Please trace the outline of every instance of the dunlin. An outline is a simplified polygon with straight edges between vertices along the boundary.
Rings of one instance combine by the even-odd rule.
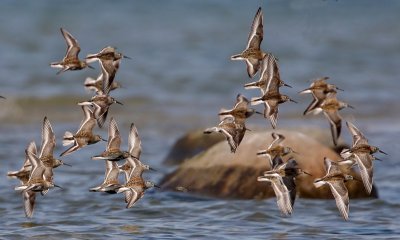
[[[95,156],[92,157],[92,160],[102,160],[117,161],[125,159],[131,156],[131,154],[127,151],[121,151],[120,148],[121,142],[121,138],[119,130],[116,122],[113,117],[110,120],[108,132],[109,137],[108,138],[108,144],[105,151],[99,155]],[[131,141],[131,139],[128,140]]]
[[[117,193],[117,190],[122,186],[119,182],[118,178],[119,174],[119,170],[118,166],[116,162],[105,160],[106,168],[104,180],[102,184],[96,187],[90,188],[90,191],[97,192],[105,192],[111,194]]]
[[[66,131],[63,138],[63,145],[66,146],[72,144],[72,146],[62,153],[61,152],[60,156],[64,156],[69,154],[88,145],[94,144],[102,140],[106,141],[99,135],[93,134],[93,129],[96,124],[96,119],[95,121],[94,115],[89,106],[81,106],[84,113],[84,118],[81,123],[80,127],[75,135],[70,132]]]
[[[297,103],[297,102],[293,100],[289,97],[286,95],[280,94],[277,88],[270,88],[268,92],[267,92],[261,97],[256,97],[251,99],[251,105],[257,105],[263,103],[265,107],[264,114],[264,118],[269,118],[271,122],[272,127],[275,129],[277,125],[278,111],[278,105],[286,102],[289,101]]]
[[[263,39],[263,17],[261,7],[260,7],[257,12],[253,20],[247,43],[246,48],[242,53],[235,55],[231,56],[231,60],[243,60],[246,62],[248,75],[251,78],[256,74],[260,66],[260,62],[266,54],[260,49],[260,45]]]
[[[258,81],[249,83],[244,85],[245,90],[246,89],[252,89],[256,88],[260,89],[262,94],[264,94],[268,91],[270,83],[274,81],[278,81],[278,87],[286,86],[291,88],[291,86],[287,84],[282,80],[281,80],[278,66],[277,61],[277,60],[273,54],[269,53],[268,52],[262,60],[261,65],[261,69],[260,78]]]
[[[235,105],[232,109],[226,110],[228,109],[221,109],[219,113],[219,116],[221,116],[221,120],[227,117],[231,117],[235,119],[235,122],[240,123],[244,123],[246,119],[253,115],[254,113],[263,114],[259,112],[252,108],[249,108],[249,101],[244,95],[240,94],[238,94],[236,98],[237,100]]]
[[[272,161],[275,157],[280,156],[278,157],[283,157],[291,153],[296,153],[294,150],[289,147],[284,146],[281,144],[285,139],[285,138],[282,134],[278,134],[274,132],[273,131],[272,136],[273,140],[267,149],[256,152],[258,156],[266,156],[268,157],[271,168],[273,167],[273,163]]]
[[[340,163],[345,164],[349,164],[349,166],[358,165],[360,172],[361,177],[367,193],[371,193],[373,184],[373,160],[376,158],[371,154],[378,152],[378,151],[382,153],[386,154],[377,147],[373,146],[369,144],[367,139],[355,125],[349,122],[345,122],[352,136],[353,140],[352,146],[350,149],[342,151],[341,155],[347,158]]]
[[[101,128],[106,120],[108,113],[109,107],[114,103],[118,103],[116,104],[124,105],[123,104],[107,94],[101,94],[101,93],[92,97],[91,100],[78,103],[78,105],[83,106],[92,106],[93,108],[94,116],[97,121],[99,127]]]
[[[84,85],[87,90],[96,92],[103,91],[103,75],[101,72],[100,75],[96,78],[98,79],[94,79],[90,77],[87,77],[84,83]],[[116,81],[113,81],[110,87],[110,91],[114,90],[121,87],[121,84]]]
[[[16,171],[8,172],[8,176],[17,178],[19,179],[22,186],[27,185],[31,172],[32,166],[30,162],[28,154],[26,152],[25,156],[25,160],[22,168],[18,171]],[[33,215],[34,208],[35,204],[36,194],[34,191],[30,190],[26,191],[22,191],[22,195],[24,206],[24,210],[26,217],[31,218]],[[36,155],[37,153],[35,142],[30,142],[26,150]]]
[[[353,108],[355,108],[347,103],[337,100],[336,95],[337,94],[331,94],[322,102],[320,106],[316,107],[313,111],[317,112],[315,113],[323,112],[327,119],[329,120],[332,137],[334,145],[337,145],[337,141],[340,136],[341,132],[341,125],[342,119],[340,115],[339,114],[339,110],[340,110],[346,107]]]
[[[312,94],[313,98],[313,100],[303,113],[303,115],[306,115],[313,112],[316,108],[320,106],[325,99],[330,95],[332,94],[336,94],[337,90],[343,90],[332,84],[329,84],[325,81],[329,79],[329,77],[328,77],[321,77],[323,78],[316,79],[310,86],[310,87],[299,92],[300,94],[304,94],[308,93]]]
[[[351,180],[354,178],[350,175],[344,174],[341,172],[337,163],[325,157],[324,161],[326,172],[325,176],[314,181],[314,185],[318,188],[326,184],[328,184],[336,202],[336,204],[341,214],[346,221],[348,220],[349,208],[349,200],[348,191],[345,185],[345,181]]]
[[[70,165],[65,163],[61,160],[54,157],[54,149],[56,145],[56,139],[51,125],[50,122],[47,117],[45,117],[43,122],[42,131],[42,144],[39,156],[39,158],[43,164],[43,165],[45,169],[44,174],[44,178],[45,176],[46,180],[52,182],[53,180],[53,168],[56,168],[61,165],[65,165],[70,166]]]
[[[132,176],[126,184],[121,187],[117,190],[117,193],[128,192],[130,192],[125,195],[127,204],[126,208],[131,208],[137,201],[143,197],[146,190],[150,188],[155,187],[159,188],[156,184],[150,181],[146,181],[141,177]]]
[[[45,177],[45,174],[46,168],[42,161],[33,153],[26,150],[25,152],[32,166],[32,168],[28,181],[24,184],[15,188],[15,190],[20,191],[28,191],[41,192],[43,196],[49,189],[55,187],[60,187],[56,185],[52,181],[46,180],[49,179]]]
[[[62,28],[60,28],[62,34],[67,44],[67,51],[65,56],[62,61],[58,62],[54,62],[50,64],[51,67],[56,68],[61,68],[61,70],[56,74],[59,74],[68,70],[80,70],[86,68],[86,67],[93,68],[84,61],[79,60],[78,55],[80,51],[80,47],[77,40],[72,36],[69,32]]]
[[[247,129],[244,124],[236,123],[233,118],[229,117],[227,117],[224,119],[215,127],[205,129],[204,132],[205,134],[209,134],[214,132],[218,132],[223,134],[225,136],[228,143],[230,147],[232,153],[235,153],[237,148],[240,144],[244,136]]]
[[[99,53],[87,55],[86,60],[89,61],[98,61],[101,67],[102,73],[101,71],[102,86],[101,90],[103,94],[109,94],[112,88],[116,86],[116,84],[113,85],[116,73],[119,68],[120,61],[124,58],[130,58],[116,51],[115,47],[104,47]]]
[[[16,171],[9,171],[7,174],[7,176],[15,178],[17,178],[22,181],[25,182],[29,179],[30,171],[31,173],[32,166],[29,159],[27,155],[26,154],[25,159],[23,165],[20,170]],[[27,149],[28,151],[33,153],[33,154],[37,155],[37,150],[35,142],[31,142],[30,144],[29,142]]]
[[[277,204],[281,212],[285,215],[291,215],[293,210],[293,206],[296,196],[296,190],[295,177],[301,173],[306,173],[299,168],[298,168],[296,160],[292,159],[289,160],[285,163],[283,163],[282,159],[278,156],[274,158],[274,166],[272,170],[264,172],[263,176],[260,176],[256,179],[259,181],[264,181],[271,182],[274,191],[277,198]]]

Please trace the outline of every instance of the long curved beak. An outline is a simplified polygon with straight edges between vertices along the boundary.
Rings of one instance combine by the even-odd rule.
[[[109,141],[103,138],[100,139],[103,141],[107,142]]]
[[[289,101],[296,103],[298,103],[298,102],[292,99],[289,99]]]
[[[57,187],[61,189],[65,189],[60,186],[55,184],[54,184],[54,187]]]
[[[311,174],[305,171],[303,171],[301,172],[307,175],[312,176]]]
[[[115,102],[118,104],[122,105],[124,104],[118,101]]]

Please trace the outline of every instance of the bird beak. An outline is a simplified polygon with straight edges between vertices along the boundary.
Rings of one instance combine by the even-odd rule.
[[[355,107],[351,105],[348,105],[349,108],[354,109],[355,109]]]
[[[153,171],[157,171],[157,170],[151,167],[149,167],[149,170]]]
[[[93,66],[89,65],[86,66],[91,69],[95,69]]]
[[[385,155],[389,155],[388,154],[381,150],[378,150],[379,152]]]
[[[154,185],[154,187],[160,189],[161,187],[157,185]]]
[[[131,60],[133,58],[123,55],[123,58],[130,59]]]
[[[311,174],[305,171],[302,171],[303,173],[307,175],[312,176]]]
[[[7,99],[3,96],[0,96],[0,98],[5,99]]]
[[[343,89],[336,87],[337,90],[344,91]]]
[[[376,157],[374,157],[374,160],[381,161],[382,161],[382,160]]]
[[[289,85],[285,83],[284,82],[284,86],[291,88],[293,87]]]
[[[300,155],[299,152],[292,150],[293,153],[299,155]]]
[[[101,138],[101,140],[106,142],[109,141],[103,138]]]
[[[289,99],[289,101],[296,103],[298,103],[298,102],[292,99]]]
[[[58,185],[54,184],[54,187],[59,187],[57,188],[64,189]]]
[[[124,104],[118,101],[115,102],[118,104],[122,105]]]
[[[261,115],[263,115],[263,113],[256,111],[254,112]]]
[[[61,165],[65,165],[71,167],[72,167],[72,165],[62,162],[64,163]]]

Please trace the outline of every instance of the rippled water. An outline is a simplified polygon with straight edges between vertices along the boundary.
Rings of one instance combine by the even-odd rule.
[[[194,238],[299,239],[320,238],[359,239],[400,238],[400,202],[399,191],[398,138],[400,131],[398,102],[400,49],[399,2],[393,1],[324,1],[145,1],[141,2],[119,1],[33,1],[27,2],[3,1],[0,8],[0,59],[1,83],[0,94],[8,98],[0,103],[0,177],[0,238],[13,239],[32,237],[39,239],[65,238],[76,239],[101,239],[164,238],[181,239]],[[289,218],[280,216],[274,199],[259,201],[220,200],[185,194],[151,190],[131,209],[125,209],[122,195],[106,195],[87,192],[89,188],[101,182],[104,174],[103,163],[89,160],[92,155],[100,153],[104,148],[104,144],[97,144],[65,157],[65,161],[74,166],[56,168],[55,182],[66,189],[54,189],[44,197],[38,196],[33,220],[24,218],[21,196],[12,189],[19,183],[5,177],[7,171],[19,168],[24,157],[24,149],[29,141],[34,140],[39,144],[41,123],[44,116],[48,116],[56,133],[58,144],[55,153],[62,153],[61,137],[66,130],[75,131],[81,119],[81,110],[74,104],[91,96],[81,87],[86,76],[96,77],[99,68],[55,75],[56,71],[47,65],[51,62],[61,59],[65,51],[65,43],[59,31],[59,27],[65,27],[77,38],[82,48],[81,57],[95,52],[110,44],[134,59],[123,61],[116,79],[125,87],[112,93],[125,106],[112,106],[110,114],[116,118],[122,131],[133,121],[137,124],[144,148],[142,160],[156,168],[158,172],[146,173],[146,178],[156,181],[172,169],[162,166],[162,160],[176,139],[190,129],[211,126],[217,122],[216,112],[222,107],[230,107],[239,91],[249,97],[258,95],[258,91],[243,90],[242,85],[248,81],[244,63],[230,61],[228,57],[244,48],[252,18],[260,5],[264,9],[264,34],[263,49],[273,52],[279,59],[282,78],[294,88],[281,90],[297,100],[299,104],[287,103],[280,108],[279,126],[314,125],[328,129],[328,122],[322,117],[302,117],[301,113],[310,101],[309,97],[296,95],[309,84],[308,80],[321,76],[331,76],[329,81],[346,90],[338,96],[355,106],[356,110],[342,110],[344,118],[355,122],[373,144],[379,146],[391,155],[381,157],[383,161],[376,163],[375,179],[380,199],[351,200],[349,223],[341,220],[333,200],[297,199],[293,216]],[[265,125],[265,119],[251,118],[251,124]],[[344,129],[343,138],[350,140],[349,134]],[[106,137],[106,130],[96,130]],[[123,131],[124,145],[128,134]]]

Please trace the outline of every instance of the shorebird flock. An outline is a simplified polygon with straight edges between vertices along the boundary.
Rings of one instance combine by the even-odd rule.
[[[116,51],[116,48],[108,46],[102,49],[99,53],[87,55],[84,60],[79,60],[80,47],[77,40],[67,31],[61,27],[61,32],[67,44],[66,56],[61,61],[50,63],[51,68],[60,68],[57,74],[69,71],[91,68],[90,63],[98,61],[101,71],[97,79],[87,78],[84,83],[86,88],[96,93],[90,100],[77,103],[81,106],[83,113],[83,119],[76,133],[65,132],[62,142],[64,146],[72,145],[59,155],[61,157],[73,153],[84,147],[103,141],[108,142],[105,151],[91,158],[94,160],[103,160],[105,164],[105,172],[104,181],[98,186],[88,189],[93,192],[103,192],[111,194],[125,193],[126,208],[131,208],[137,201],[143,197],[146,190],[152,187],[159,187],[152,182],[145,180],[142,175],[145,170],[155,170],[140,161],[140,157],[142,149],[141,142],[136,126],[132,123],[129,130],[128,145],[128,151],[121,150],[122,139],[116,120],[111,116],[108,127],[108,140],[104,139],[99,135],[93,133],[95,126],[102,128],[107,118],[109,108],[113,103],[122,104],[110,96],[110,92],[120,86],[114,79],[119,68],[121,60],[128,57]],[[34,141],[30,142],[25,150],[25,160],[20,170],[8,172],[7,176],[19,179],[22,184],[14,189],[22,192],[25,215],[30,219],[33,215],[36,198],[36,194],[46,195],[50,188],[61,187],[55,184],[53,169],[63,165],[71,166],[53,156],[56,143],[56,138],[49,119],[44,117],[42,128],[42,141],[39,154]],[[125,178],[125,183],[120,183],[119,178],[120,172]],[[118,165],[121,160],[125,160],[124,164]]]
[[[245,123],[246,119],[250,117],[255,113],[262,115],[271,122],[272,128],[276,130],[278,119],[278,109],[279,105],[288,101],[297,103],[286,95],[280,93],[280,87],[292,87],[281,79],[278,64],[278,60],[272,53],[261,50],[261,43],[263,39],[263,16],[261,6],[255,15],[248,38],[246,47],[241,53],[232,56],[230,60],[242,60],[246,62],[248,76],[252,78],[259,72],[259,80],[245,84],[244,89],[260,89],[262,96],[253,98],[249,101],[243,94],[237,94],[236,103],[232,109],[221,109],[219,113],[220,121],[218,125],[204,130],[205,135],[216,132],[224,135],[232,153],[235,153],[243,138],[247,129]],[[345,122],[353,138],[353,142],[350,149],[344,149],[341,153],[342,160],[336,161],[327,158],[323,159],[326,170],[326,175],[314,181],[315,187],[320,187],[324,185],[328,185],[336,201],[336,205],[344,219],[348,221],[349,207],[349,197],[345,182],[349,180],[359,180],[345,172],[354,166],[358,167],[366,191],[369,195],[372,191],[373,177],[373,160],[378,159],[372,154],[379,152],[386,154],[378,148],[369,144],[367,139],[351,122]],[[273,142],[264,150],[260,150],[256,154],[261,157],[266,157],[269,163],[270,170],[264,172],[262,176],[257,177],[257,181],[263,181],[270,182],[275,193],[278,207],[284,215],[291,215],[296,196],[296,189],[295,178],[300,174],[310,174],[300,169],[294,157],[290,156],[286,163],[281,158],[292,153],[297,154],[294,150],[282,144],[285,138],[283,135],[274,132],[272,134]],[[323,77],[313,81],[309,87],[298,94],[311,94],[314,98],[302,115],[323,113],[329,121],[333,143],[337,145],[341,133],[342,123],[342,118],[339,114],[340,110],[347,107],[354,108],[350,105],[337,99],[337,90],[343,90],[332,84],[327,83],[328,77]],[[263,114],[248,105],[264,104]],[[338,165],[345,165],[344,169]]]

